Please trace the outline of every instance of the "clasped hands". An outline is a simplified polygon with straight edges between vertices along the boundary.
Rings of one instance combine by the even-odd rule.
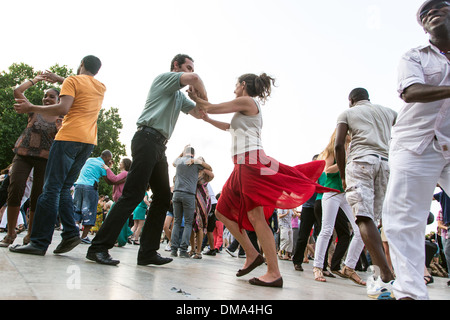
[[[195,112],[194,116],[198,119],[202,119],[206,121],[209,118],[205,106],[206,101],[208,100],[200,96],[199,91],[194,88],[193,86],[189,86],[189,87],[186,91],[191,100],[192,100],[197,103],[196,104]]]
[[[44,72],[39,72],[35,78],[31,81],[30,81],[33,85],[40,81],[46,81],[51,83],[62,82],[64,81],[64,78],[53,73],[47,70]],[[32,106],[32,105],[26,97],[21,97],[23,98],[17,98],[15,99],[16,103],[14,104],[14,108],[17,113],[21,114],[25,113],[29,113]]]

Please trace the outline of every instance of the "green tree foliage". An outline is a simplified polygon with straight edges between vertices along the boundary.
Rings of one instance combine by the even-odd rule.
[[[23,114],[17,114],[13,108],[14,102],[13,90],[18,85],[26,81],[35,77],[39,71],[35,71],[33,67],[23,63],[18,64],[14,63],[7,70],[0,73],[0,137],[1,141],[0,148],[0,169],[6,168],[11,162],[14,156],[12,149],[17,139],[27,125],[27,115]],[[100,156],[102,151],[108,149],[113,153],[113,158],[115,163],[112,169],[115,173],[118,173],[118,165],[121,157],[126,156],[125,145],[121,144],[119,138],[120,131],[123,127],[122,121],[117,108],[111,108],[108,110],[101,108],[98,120],[98,144],[95,148],[91,156],[96,157]],[[41,105],[45,90],[52,87],[60,88],[61,84],[53,84],[42,81],[25,91],[25,95],[30,102],[34,104]],[[56,64],[48,69],[50,71],[65,78],[73,74],[72,69]],[[99,188],[99,193],[111,195],[112,187],[101,181]]]

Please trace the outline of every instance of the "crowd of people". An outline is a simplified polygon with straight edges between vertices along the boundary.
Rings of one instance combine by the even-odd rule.
[[[267,155],[261,139],[263,105],[270,96],[275,79],[265,73],[241,75],[236,83],[233,100],[214,104],[209,101],[205,85],[194,69],[194,61],[189,55],[179,54],[172,59],[170,71],[156,77],[151,86],[131,144],[132,160],[124,159],[116,176],[110,169],[112,154],[106,149],[99,158],[89,158],[97,140],[97,119],[106,89],[95,77],[102,64],[95,55],[83,58],[75,76],[64,79],[50,72],[42,73],[18,86],[14,91],[16,112],[29,114],[28,125],[14,146],[15,156],[10,167],[6,201],[9,231],[0,244],[15,253],[44,255],[52,241],[55,223],[58,218],[62,226],[61,240],[53,254],[67,253],[82,242],[88,244],[86,259],[105,265],[117,265],[121,262],[110,255],[109,250],[128,241],[139,246],[137,265],[164,265],[176,258],[201,259],[204,247],[210,247],[206,254],[213,255],[223,246],[223,233],[231,235],[226,251],[232,255],[240,247],[239,255],[246,258],[235,276],[243,277],[265,263],[266,273],[248,280],[251,285],[282,288],[283,282],[278,259],[291,260],[296,270],[303,271],[302,264],[313,257],[314,280],[327,283],[326,277],[338,275],[366,288],[368,297],[379,299],[429,299],[426,285],[431,281],[427,266],[424,236],[430,205],[433,198],[441,203],[440,227],[442,248],[448,264],[450,246],[446,230],[450,222],[445,191],[449,191],[450,127],[450,2],[438,0],[426,0],[418,10],[417,20],[430,37],[430,43],[407,52],[400,61],[398,91],[405,104],[399,112],[371,102],[366,88],[355,88],[349,92],[349,108],[340,114],[328,145],[308,163],[288,166]],[[187,146],[173,164],[177,170],[171,187],[165,150],[181,112],[188,114],[232,135],[232,157],[235,167],[217,197],[208,184],[214,177],[212,165],[197,157],[192,146]],[[23,245],[13,245],[21,203],[32,172],[28,233]],[[61,90],[54,88],[46,90],[42,105],[32,105],[23,93],[39,81],[62,82]],[[100,178],[113,186],[113,201],[104,218],[98,217],[99,197],[97,187]],[[365,281],[355,271],[367,255],[376,268],[375,273]],[[162,234],[169,241],[170,257],[159,254]],[[230,124],[210,117],[219,114],[233,114]],[[442,193],[433,195],[437,185],[442,188]],[[293,209],[302,207],[298,223],[298,215]],[[180,90],[188,86],[187,96]],[[91,241],[89,232],[96,234]]]

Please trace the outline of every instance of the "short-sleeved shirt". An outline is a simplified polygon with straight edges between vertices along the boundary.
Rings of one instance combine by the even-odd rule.
[[[397,112],[389,108],[374,104],[367,100],[363,100],[358,102],[352,107],[341,113],[338,118],[337,124],[344,123],[348,125],[350,134],[352,139],[350,145],[350,149],[347,160],[350,161],[355,158],[371,154],[382,156],[387,158],[389,151],[389,142],[391,138],[391,129],[395,122],[397,116]]]
[[[450,159],[450,99],[443,99],[424,103],[418,102],[406,103],[399,112],[397,121],[393,129],[392,136],[395,143],[415,153],[420,154],[426,149],[436,136],[436,138],[443,155],[446,159]],[[422,84],[434,86],[450,86],[450,62],[446,56],[442,55],[437,47],[431,44],[412,49],[403,55],[399,65],[398,88],[398,93],[401,94],[409,87],[414,84]]]
[[[183,73],[181,72],[167,72],[156,77],[149,91],[144,109],[137,122],[137,127],[144,126],[151,127],[159,131],[162,135],[168,139],[170,139],[179,116],[181,110],[182,111],[187,114],[195,107],[195,103],[188,99],[180,90],[183,87],[180,82],[180,78]]]
[[[97,125],[98,115],[103,103],[104,94],[106,90],[105,85],[91,76],[85,75],[78,75],[66,78],[61,89],[60,96],[71,96],[75,99],[69,111],[64,117],[61,128],[56,135],[55,140],[79,142],[97,145]]]
[[[195,195],[197,186],[198,178],[198,172],[204,167],[198,164],[186,165],[186,161],[190,160],[192,157],[180,157],[173,162],[176,167],[176,172],[174,188],[174,192],[183,192]]]
[[[81,169],[79,177],[75,183],[75,185],[85,185],[94,186],[94,184],[99,182],[100,178],[107,175],[107,173],[103,166],[105,164],[101,156],[96,158],[89,158],[86,162],[82,169]]]
[[[279,226],[285,228],[292,228],[292,224],[291,222],[293,214],[293,210],[291,209],[278,209],[277,211],[278,215],[285,214],[287,213],[287,215],[283,217],[278,219],[279,221]]]

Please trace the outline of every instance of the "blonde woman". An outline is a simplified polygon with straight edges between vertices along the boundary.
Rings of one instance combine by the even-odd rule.
[[[324,194],[322,200],[322,218],[321,229],[316,244],[315,251],[314,266],[313,270],[315,280],[321,282],[326,282],[323,273],[323,264],[329,241],[333,234],[336,218],[339,208],[343,210],[351,224],[354,234],[349,246],[344,268],[338,274],[343,277],[348,278],[360,285],[365,286],[366,284],[356,273],[354,269],[364,246],[358,227],[355,222],[350,205],[347,203],[335,157],[334,150],[336,134],[336,129],[333,133],[327,146],[318,157],[326,162],[325,166],[326,180],[323,186],[339,190],[341,192],[329,192]],[[348,137],[347,144],[350,142]]]

